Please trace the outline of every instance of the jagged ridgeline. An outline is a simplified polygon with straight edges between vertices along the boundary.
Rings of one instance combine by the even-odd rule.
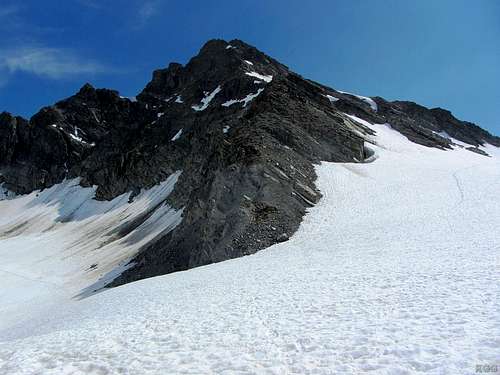
[[[474,124],[457,120],[447,110],[426,108],[411,102],[389,102],[379,97],[368,98],[338,91],[303,78],[275,60],[242,41],[210,40],[186,66],[174,63],[153,73],[153,79],[135,99],[123,98],[115,91],[84,85],[76,95],[41,110],[28,121],[3,112],[0,116],[0,182],[6,190],[19,194],[47,188],[66,180],[78,178],[82,187],[97,186],[95,200],[110,200],[131,190],[130,205],[140,190],[152,188],[175,174],[179,176],[167,201],[168,205],[182,212],[182,221],[172,230],[157,236],[142,247],[130,261],[134,265],[113,281],[113,285],[250,254],[286,239],[296,231],[307,208],[315,204],[321,196],[315,185],[314,164],[323,161],[360,163],[370,155],[365,145],[374,133],[361,122],[387,123],[414,142],[430,147],[449,149],[454,139],[466,143],[471,151],[486,154],[478,147],[485,143],[500,146],[500,140]],[[113,233],[115,237],[125,236],[153,217],[164,201]]]

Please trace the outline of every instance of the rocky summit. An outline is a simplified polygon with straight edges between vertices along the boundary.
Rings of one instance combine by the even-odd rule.
[[[387,101],[380,97],[365,97],[339,91],[301,77],[279,62],[240,40],[210,40],[185,66],[175,63],[154,72],[152,79],[136,98],[124,98],[115,90],[97,89],[86,83],[74,96],[42,109],[29,120],[6,113],[0,114],[0,184],[17,195],[45,189],[68,179],[78,178],[82,187],[97,186],[95,200],[109,200],[131,191],[130,202],[143,189],[148,189],[164,181],[176,172],[181,173],[166,203],[182,212],[182,221],[175,229],[159,235],[142,247],[130,262],[130,267],[108,285],[115,285],[255,253],[277,242],[286,241],[297,229],[307,209],[317,203],[321,196],[315,185],[315,165],[321,161],[363,163],[371,160],[370,144],[373,133],[363,122],[387,124],[415,143],[446,150],[457,144],[488,157],[480,147],[486,143],[500,147],[500,140],[474,124],[456,119],[450,112],[440,108],[429,109],[408,101]],[[124,237],[150,219],[164,202],[160,202],[110,235],[116,238]]]

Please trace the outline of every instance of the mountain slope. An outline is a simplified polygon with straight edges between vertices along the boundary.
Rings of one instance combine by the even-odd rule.
[[[497,275],[500,239],[496,230],[500,217],[498,194],[500,187],[500,150],[492,145],[482,147],[493,157],[484,157],[457,145],[448,151],[416,145],[388,126],[367,124],[376,135],[371,137],[372,163],[322,163],[316,167],[318,187],[324,197],[309,210],[300,228],[290,240],[250,256],[124,285],[82,300],[67,301],[37,313],[7,330],[0,331],[0,372],[4,374],[126,373],[281,374],[357,374],[367,372],[390,374],[473,374],[477,365],[495,364],[498,358],[499,294]]]
[[[74,96],[43,109],[28,121],[6,114],[0,116],[1,145],[0,154],[3,187],[12,193],[27,193],[53,186],[77,178],[83,189],[95,186],[95,199],[108,201],[126,196],[132,206],[141,190],[149,190],[180,172],[171,193],[143,212],[118,226],[111,226],[100,236],[99,241],[127,241],[128,236],[135,236],[140,244],[127,254],[128,259],[120,257],[111,264],[99,262],[99,257],[83,257],[80,272],[90,269],[96,285],[89,285],[87,290],[96,290],[105,285],[115,285],[250,254],[287,239],[296,231],[307,209],[319,201],[321,194],[316,188],[314,164],[322,161],[359,163],[370,157],[373,131],[365,122],[387,123],[413,141],[425,146],[451,150],[454,142],[464,143],[469,150],[484,154],[484,144],[500,145],[500,140],[472,124],[459,121],[444,110],[425,108],[409,102],[388,102],[380,98],[367,98],[334,90],[302,78],[277,61],[241,41],[212,40],[185,66],[173,63],[168,68],[155,71],[152,80],[134,100],[121,97],[114,91],[94,88],[87,84]],[[182,213],[182,221],[171,230],[159,232],[143,241],[146,235],[140,230],[167,207]],[[0,230],[5,239],[24,234],[32,224],[12,218]],[[52,224],[56,227],[74,219],[69,215],[64,219],[56,217]],[[87,250],[100,252],[99,245]]]

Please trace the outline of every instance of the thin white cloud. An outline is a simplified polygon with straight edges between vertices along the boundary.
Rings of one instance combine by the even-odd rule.
[[[18,72],[24,72],[52,79],[62,79],[76,76],[109,72],[108,68],[98,62],[82,58],[70,50],[65,49],[41,47],[22,47],[6,50],[0,50],[0,70],[12,74]]]

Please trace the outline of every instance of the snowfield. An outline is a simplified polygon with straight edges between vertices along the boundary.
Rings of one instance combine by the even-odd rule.
[[[307,215],[299,230],[290,240],[250,256],[125,285],[81,300],[58,297],[40,307],[24,299],[0,314],[0,374],[360,374],[474,374],[477,365],[500,364],[500,203],[500,151],[491,145],[485,147],[491,158],[472,153],[458,146],[452,152],[432,149],[413,144],[386,125],[370,125],[377,131],[374,162],[365,164],[323,163],[317,168],[318,184],[324,197]],[[11,257],[36,238],[21,235],[5,239],[0,236],[0,250],[9,240]],[[26,291],[23,280],[15,278],[6,285],[2,284],[2,297]],[[29,282],[47,288],[48,277],[42,274]],[[23,312],[14,325],[2,325],[18,312]],[[33,263],[33,272],[39,274],[38,265]]]
[[[96,188],[81,188],[78,179],[67,181],[40,192],[36,191],[27,195],[16,197],[0,194],[0,275],[2,282],[0,293],[0,331],[12,325],[22,325],[25,320],[32,319],[36,312],[43,313],[45,306],[51,306],[57,301],[64,302],[78,295],[83,296],[88,295],[111,281],[130,266],[129,262],[141,247],[160,234],[166,234],[182,221],[182,210],[176,210],[162,202],[168,197],[181,173],[179,170],[161,184],[139,194],[129,203],[130,193],[121,195],[110,201],[94,201]]]

